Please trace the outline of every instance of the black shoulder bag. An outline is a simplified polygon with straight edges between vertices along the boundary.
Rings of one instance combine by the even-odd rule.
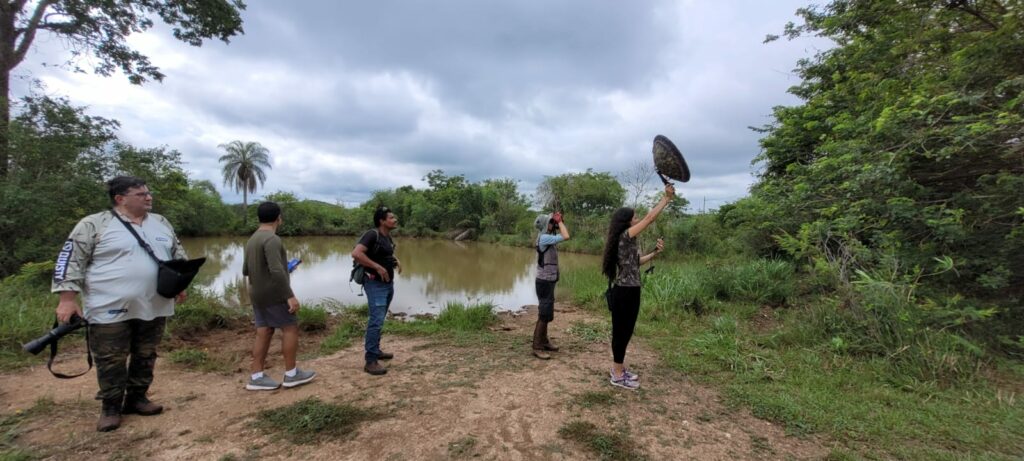
[[[363,285],[366,277],[367,268],[353,258],[353,268],[350,274],[350,282],[354,282],[359,285]],[[371,254],[377,254],[380,244],[380,233],[376,229],[372,230],[377,234]]]
[[[197,274],[200,268],[205,262],[205,257],[188,260],[180,259],[172,259],[164,262],[156,256],[150,245],[139,236],[130,223],[121,218],[111,209],[114,218],[121,222],[137,240],[143,248],[158,265],[157,284],[157,293],[166,298],[173,298],[187,288]]]

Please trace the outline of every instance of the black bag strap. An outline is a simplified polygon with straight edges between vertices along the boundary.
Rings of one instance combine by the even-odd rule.
[[[72,375],[68,375],[53,371],[52,365],[57,354],[57,340],[50,342],[50,356],[47,363],[47,368],[54,377],[61,379],[72,379],[83,375],[89,372],[93,366],[93,359],[91,353],[91,346],[89,336],[89,328],[87,324],[86,329],[86,337],[87,357],[88,369],[80,373]],[[56,317],[52,328],[56,328],[59,324],[59,323]]]
[[[142,247],[157,264],[158,266],[163,264],[164,261],[160,260],[155,254],[150,245],[142,239],[134,229],[132,224],[120,218],[116,212],[111,208],[111,212],[114,218],[121,222],[137,240]]]
[[[540,249],[540,242],[538,237],[538,241],[535,249],[538,255],[538,267],[543,267],[546,265],[544,261],[544,256],[548,250],[549,250],[555,245],[549,245],[543,250]]]

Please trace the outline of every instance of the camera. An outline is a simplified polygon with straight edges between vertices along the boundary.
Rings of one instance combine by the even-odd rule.
[[[51,344],[58,341],[66,335],[87,325],[86,321],[78,315],[74,315],[68,323],[59,324],[50,331],[44,335],[23,345],[23,350],[32,354],[37,354]]]

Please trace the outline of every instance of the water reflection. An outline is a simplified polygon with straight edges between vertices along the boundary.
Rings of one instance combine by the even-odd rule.
[[[529,248],[516,248],[471,242],[398,238],[396,254],[402,260],[404,272],[396,278],[396,293],[391,311],[411,314],[436,313],[448,302],[476,303],[491,301],[501,310],[517,310],[523,305],[536,303],[534,284],[536,253]],[[304,261],[292,275],[293,289],[302,302],[329,297],[347,304],[365,304],[359,285],[347,281],[353,263],[349,255],[357,237],[299,237],[284,239],[289,258],[299,257]],[[197,278],[197,283],[221,292],[228,286],[241,283],[242,254],[246,237],[226,238],[187,238],[182,242],[191,257],[205,255],[209,259]],[[561,265],[565,268],[587,266],[597,270],[598,258],[590,255],[560,254]],[[246,304],[249,300],[241,298],[240,303]]]

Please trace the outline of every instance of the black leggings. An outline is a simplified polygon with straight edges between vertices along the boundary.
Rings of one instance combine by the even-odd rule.
[[[624,360],[626,349],[633,334],[639,311],[641,292],[641,287],[628,287],[612,286],[612,343],[613,359],[616,364],[622,364]]]

